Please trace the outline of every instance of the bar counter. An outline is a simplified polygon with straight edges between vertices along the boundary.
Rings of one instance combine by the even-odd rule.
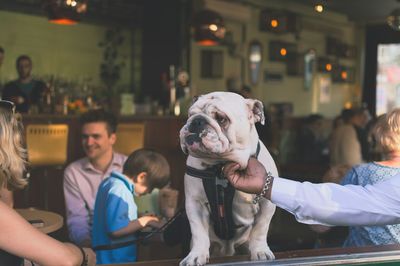
[[[274,252],[277,260],[269,261],[249,261],[249,257],[245,255],[237,256],[211,258],[209,264],[212,265],[228,265],[232,266],[257,265],[295,265],[297,266],[302,265],[306,266],[315,265],[372,265],[391,266],[400,265],[400,245],[396,244],[396,245],[372,246],[366,247],[342,248],[308,249],[309,250],[298,250],[282,252]],[[179,264],[180,259],[172,259],[168,260],[159,260],[138,262],[134,263],[118,264],[120,266],[128,266],[132,265],[137,266],[174,266]]]

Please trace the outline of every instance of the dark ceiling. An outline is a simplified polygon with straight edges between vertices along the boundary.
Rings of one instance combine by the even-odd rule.
[[[316,3],[320,3],[324,4],[326,10],[335,11],[347,15],[351,21],[362,23],[384,23],[387,16],[396,8],[400,8],[400,0],[287,0],[288,2],[299,3],[313,7]],[[141,20],[142,7],[144,2],[149,0],[88,0],[88,13],[85,17],[89,17],[89,21],[106,22],[118,22],[124,24],[128,22],[128,24],[138,24]],[[35,13],[39,15],[43,15],[42,4],[44,0],[0,0],[0,9],[4,9],[28,13]],[[232,0],[243,3],[247,0]]]
[[[396,0],[295,0],[294,2],[312,6],[318,2],[323,4],[325,6],[325,10],[330,10],[338,12],[344,14],[348,16],[350,20],[357,22],[364,23],[384,23],[387,16],[396,8],[400,8],[400,1]]]
[[[85,22],[109,25],[113,24],[129,26],[138,26],[142,19],[142,7],[145,0],[87,0],[88,6],[87,12],[84,17]],[[15,0],[11,1],[7,0],[0,0],[0,10],[5,10],[37,15],[46,16],[43,6],[46,1],[48,2],[52,0]]]

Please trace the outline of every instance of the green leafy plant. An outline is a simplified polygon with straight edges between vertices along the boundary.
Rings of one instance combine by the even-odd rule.
[[[119,80],[121,76],[121,71],[124,66],[125,68],[125,63],[122,58],[119,54],[119,49],[124,42],[124,38],[120,29],[116,28],[106,30],[104,37],[104,40],[99,43],[100,47],[104,48],[103,56],[103,60],[100,66],[100,79],[104,82],[105,86],[105,97],[113,97],[117,92],[116,84]]]

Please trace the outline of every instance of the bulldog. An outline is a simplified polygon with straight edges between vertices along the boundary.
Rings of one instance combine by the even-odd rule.
[[[250,254],[251,260],[261,260],[274,259],[274,255],[267,244],[267,235],[270,222],[275,211],[275,205],[263,197],[258,203],[253,204],[254,195],[235,190],[224,177],[219,175],[223,166],[226,162],[231,161],[239,163],[242,169],[246,168],[250,156],[255,156],[273,176],[277,176],[277,168],[270,154],[259,138],[255,126],[257,122],[264,123],[263,105],[261,101],[253,99],[246,99],[237,94],[228,92],[214,92],[195,98],[188,112],[188,120],[180,131],[180,142],[182,150],[188,155],[187,162],[187,170],[184,178],[185,198],[185,206],[191,229],[192,236],[190,253],[181,261],[179,265],[203,265],[207,263],[211,252],[211,256],[230,256],[236,254]],[[206,184],[211,184],[211,193],[207,188]],[[227,192],[229,186],[234,194]],[[213,201],[217,200],[217,204]]]

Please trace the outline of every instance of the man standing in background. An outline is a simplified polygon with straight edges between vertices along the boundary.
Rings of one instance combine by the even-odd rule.
[[[2,64],[4,59],[4,53],[5,53],[3,48],[0,46],[0,68]]]
[[[126,159],[126,156],[113,151],[113,146],[116,140],[116,134],[117,122],[115,116],[111,113],[106,112],[102,110],[92,110],[82,115],[80,119],[82,138],[82,144],[86,157],[72,163],[64,170],[64,193],[66,208],[67,223],[69,232],[70,240],[79,245],[85,247],[91,247],[91,232],[92,228],[94,207],[96,196],[100,183],[114,171],[122,172],[123,165]]]
[[[30,57],[26,55],[22,55],[17,58],[16,63],[16,67],[18,74],[18,79],[17,79],[6,84],[2,92],[2,99],[14,102],[16,106],[16,111],[23,113],[27,113],[32,105],[39,105],[44,93],[46,89],[46,84],[39,80],[34,79],[31,74],[32,70],[32,61]]]

